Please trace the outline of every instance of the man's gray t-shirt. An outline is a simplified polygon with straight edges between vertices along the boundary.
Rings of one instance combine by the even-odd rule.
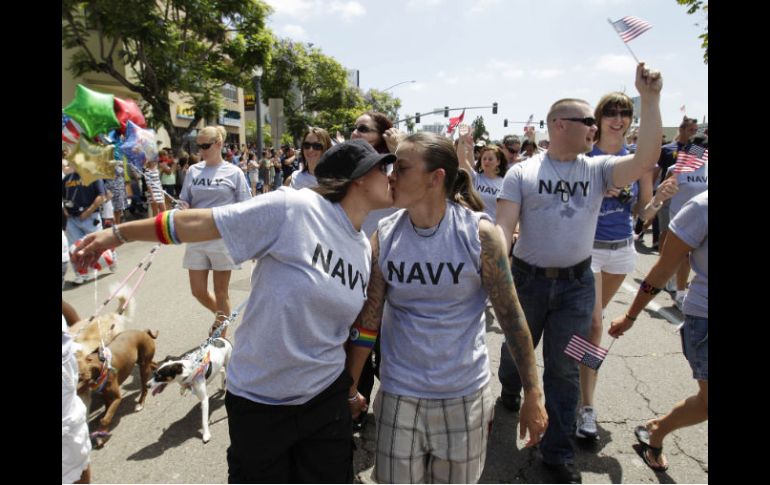
[[[675,195],[670,199],[669,213],[671,218],[675,217],[684,205],[695,196],[707,190],[708,190],[708,163],[705,164],[693,172],[681,173],[673,175],[676,178],[679,189]],[[670,167],[667,172],[667,176],[673,172],[675,165]]]
[[[484,212],[490,216],[492,222],[496,222],[496,211],[497,199],[503,185],[503,177],[488,178],[484,173],[473,172],[471,172],[474,189],[478,192],[484,204]]]
[[[468,395],[482,388],[489,380],[489,362],[485,336],[485,322],[484,311],[488,294],[481,282],[481,243],[479,237],[479,220],[489,216],[480,212],[473,212],[453,202],[447,202],[445,216],[435,234],[425,238],[416,233],[405,210],[401,210],[381,221],[378,227],[379,262],[387,287],[380,337],[382,359],[379,376],[383,390],[394,394],[433,399],[446,399]]]
[[[303,188],[313,188],[318,186],[318,182],[315,176],[308,171],[303,171],[297,170],[292,173],[292,178],[290,183],[290,187],[299,190]]]
[[[238,166],[228,162],[224,162],[212,167],[206,166],[205,160],[191,166],[185,178],[179,198],[189,204],[193,208],[211,208],[251,199],[250,189],[243,172]]]
[[[683,307],[683,314],[704,318],[708,318],[708,189],[688,201],[671,221],[669,228],[675,235],[689,246],[695,248],[689,255],[690,264],[695,275],[686,294]]]
[[[236,328],[233,355],[227,370],[228,392],[264,404],[296,405],[305,403],[333,383],[344,370],[346,356],[343,345],[348,338],[350,328],[363,306],[371,268],[371,246],[363,233],[355,230],[339,203],[332,203],[310,189],[296,190],[284,187],[241,203],[215,208],[213,212],[215,223],[236,263],[259,257],[251,278],[251,289],[241,324]]]
[[[546,152],[514,165],[506,174],[499,198],[521,204],[520,219],[520,236],[514,248],[514,255],[532,265],[545,268],[561,268],[573,266],[591,256],[599,212],[605,191],[612,185],[613,156],[588,157],[580,154],[575,161],[563,162],[550,160]],[[562,178],[567,184],[561,183]]]

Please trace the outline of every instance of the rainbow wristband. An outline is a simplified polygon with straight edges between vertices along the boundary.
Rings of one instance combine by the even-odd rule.
[[[350,343],[357,346],[369,348],[371,349],[374,345],[377,338],[378,332],[376,331],[360,327],[357,323],[351,329],[349,339]]]
[[[155,231],[159,241],[163,244],[181,244],[175,229],[174,222],[174,213],[176,209],[173,210],[160,212],[155,219]]]
[[[661,292],[661,288],[658,288],[654,287],[649,283],[645,280],[640,285],[640,290],[653,296],[654,296]]]

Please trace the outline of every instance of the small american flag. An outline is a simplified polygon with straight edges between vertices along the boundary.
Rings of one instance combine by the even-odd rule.
[[[688,173],[696,171],[708,161],[708,149],[697,145],[690,145],[685,152],[680,152],[677,157],[677,162],[673,169],[673,173]]]
[[[627,16],[619,20],[611,23],[623,41],[627,43],[648,30],[652,28],[651,24],[639,18],[631,16]]]
[[[580,363],[594,370],[598,370],[608,352],[608,350],[593,344],[575,333],[570,340],[564,351],[564,353],[573,358]]]
[[[67,143],[72,144],[76,144],[80,136],[80,126],[71,118],[67,116],[62,113],[62,140]]]

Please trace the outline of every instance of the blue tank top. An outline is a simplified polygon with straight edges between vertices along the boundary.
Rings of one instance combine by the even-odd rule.
[[[639,187],[638,180],[632,184],[630,188],[632,196],[630,200],[623,204],[617,197],[605,197],[602,202],[598,218],[595,240],[602,241],[616,241],[630,238],[633,234],[633,217],[632,210],[638,199],[639,191]],[[607,155],[595,145],[593,149],[587,156]],[[623,156],[630,153],[625,146],[614,155],[618,156]]]

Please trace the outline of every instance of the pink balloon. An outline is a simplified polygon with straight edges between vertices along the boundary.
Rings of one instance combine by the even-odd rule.
[[[130,120],[131,121],[140,127],[145,128],[146,126],[146,121],[138,105],[132,99],[125,100],[115,97],[114,100],[114,106],[115,114],[120,124],[120,130],[121,134],[125,134],[127,123]]]

